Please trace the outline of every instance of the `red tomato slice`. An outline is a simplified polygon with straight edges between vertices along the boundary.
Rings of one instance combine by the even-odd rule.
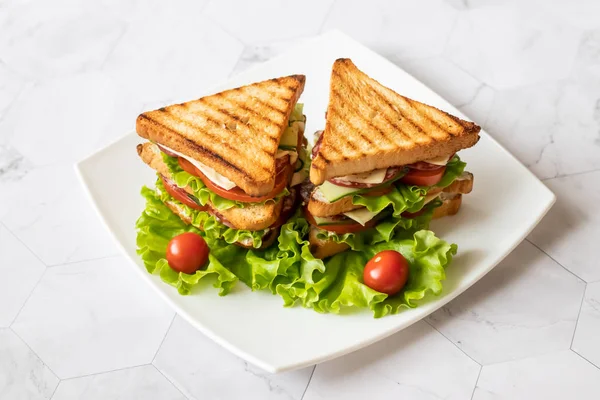
[[[353,223],[349,223],[336,225],[323,225],[321,226],[317,225],[316,221],[310,212],[305,208],[304,210],[305,216],[308,222],[312,225],[321,229],[340,234],[360,232],[368,229],[374,226],[378,222],[374,219],[368,222],[364,226],[357,222]]]
[[[287,187],[289,177],[293,169],[289,161],[289,156],[277,159],[277,170],[276,181],[273,189],[268,194],[261,196],[251,196],[246,193],[239,187],[235,187],[230,190],[225,189],[215,184],[209,179],[199,170],[195,166],[185,159],[180,157],[178,160],[181,167],[187,172],[200,178],[207,187],[212,191],[222,197],[231,200],[245,202],[261,202],[273,198]]]
[[[396,251],[392,250],[386,250],[376,254],[366,265],[364,269],[363,276],[364,283],[369,287],[377,291],[391,295],[398,293],[405,285],[408,279],[409,271],[409,266],[408,262],[403,255]]]
[[[175,183],[168,179],[163,176],[160,176],[166,191],[174,198],[189,207],[196,210],[205,211],[209,208],[206,206],[200,206],[188,196],[190,195],[183,189],[178,187]]]
[[[208,246],[204,239],[199,235],[191,232],[187,232],[174,237],[168,243],[166,254],[166,258],[170,267],[176,271],[188,274],[192,274],[205,266],[208,260],[209,250]]]
[[[400,182],[408,185],[427,186],[431,186],[437,184],[442,178],[445,172],[446,168],[445,166],[441,166],[436,169],[425,170],[411,169],[409,171],[406,175],[400,178]]]

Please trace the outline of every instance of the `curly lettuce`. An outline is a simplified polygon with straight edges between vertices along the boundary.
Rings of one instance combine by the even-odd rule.
[[[428,229],[433,214],[434,208],[442,204],[440,200],[435,200],[427,205],[423,213],[413,218],[407,218],[403,217],[387,219],[368,230],[354,233],[339,234],[320,229],[317,234],[317,238],[323,240],[332,240],[338,243],[342,243],[346,244],[353,250],[359,251],[379,243],[390,241],[397,231],[415,231],[423,229]]]
[[[197,228],[205,231],[206,235],[214,239],[222,239],[229,244],[233,244],[238,242],[249,243],[255,248],[261,247],[263,238],[269,231],[267,229],[255,231],[244,230],[231,228],[218,221],[214,216],[207,212],[195,210],[180,202],[169,195],[165,189],[161,179],[157,179],[156,184],[156,191],[142,189],[142,195],[148,199],[149,196],[157,196],[163,202],[169,201],[171,203],[176,205],[182,212],[186,216],[191,220],[191,224]]]
[[[466,163],[462,161],[458,155],[456,155],[446,164],[446,170],[442,178],[434,187],[444,188],[448,186],[462,174],[466,166]]]
[[[339,313],[350,307],[365,307],[370,309],[376,318],[398,313],[404,308],[414,308],[428,293],[439,295],[442,289],[442,282],[445,278],[445,268],[451,261],[457,250],[457,246],[446,242],[436,237],[432,231],[422,230],[414,232],[400,231],[390,240],[359,251],[347,251],[336,255],[325,261],[315,259],[310,252],[308,241],[303,240],[301,234],[308,228],[305,220],[297,219],[283,226],[288,231],[299,232],[294,243],[295,254],[300,254],[300,277],[295,281],[277,286],[277,292],[284,300],[285,306],[292,306],[297,303],[321,313]],[[389,249],[399,251],[408,259],[410,268],[409,280],[401,292],[393,296],[378,292],[365,285],[362,280],[363,268],[367,261],[377,253]]]
[[[432,187],[444,188],[448,186],[462,174],[467,163],[462,162],[456,154],[448,163],[443,177],[436,185],[429,187],[407,185],[400,183],[396,183],[390,192],[384,195],[378,196],[374,196],[354,195],[352,199],[353,204],[365,206],[369,211],[378,213],[387,208],[391,209],[394,217],[399,218],[402,213],[406,211],[413,213],[422,209],[424,205],[424,198]]]
[[[349,244],[355,249],[341,253],[323,261],[313,256],[306,238],[310,228],[308,222],[298,212],[289,222],[283,225],[276,244],[267,249],[247,249],[228,243],[227,230],[235,231],[219,223],[207,213],[192,209],[176,201],[163,190],[160,179],[157,183],[158,191],[144,187],[141,192],[146,199],[146,208],[136,223],[138,252],[148,272],[159,276],[165,282],[176,288],[180,294],[186,295],[200,289],[200,284],[211,277],[219,295],[227,295],[239,280],[253,290],[267,290],[282,297],[284,306],[293,306],[297,304],[321,313],[340,313],[349,308],[369,308],[376,318],[400,312],[404,308],[416,307],[427,294],[438,295],[441,291],[446,268],[456,251],[456,245],[448,243],[436,237],[432,232],[419,229],[428,223],[430,216],[425,213],[414,219],[393,219],[383,222],[369,233],[337,236],[338,240]],[[365,263],[378,252],[386,249],[393,249],[402,253],[409,260],[410,270],[408,283],[400,293],[394,296],[389,296],[371,289],[362,282],[362,273]],[[167,245],[170,239],[184,232],[193,232],[203,236],[210,248],[209,262],[205,268],[193,274],[185,274],[171,269],[165,257]],[[165,205],[163,201],[173,201],[193,221],[187,225]],[[228,239],[243,237],[235,236]]]
[[[176,288],[180,294],[185,295],[190,293],[193,286],[197,285],[203,277],[212,275],[217,276],[213,286],[219,290],[219,295],[226,295],[238,279],[228,268],[227,270],[213,254],[220,251],[238,252],[240,248],[209,237],[192,225],[187,225],[164,204],[154,190],[144,187],[141,194],[146,198],[146,207],[136,223],[137,236],[136,243],[138,248],[137,252],[141,257],[148,272],[159,275],[164,282]],[[175,271],[169,267],[165,257],[168,242],[174,237],[185,232],[192,232],[202,235],[211,249],[211,253],[207,267],[192,274],[186,274]]]
[[[249,250],[229,243],[211,228],[202,230],[194,223],[186,224],[163,203],[163,199],[176,201],[172,198],[168,198],[163,194],[144,186],[142,193],[146,200],[146,207],[136,223],[138,253],[141,257],[148,272],[159,275],[163,281],[175,287],[183,295],[190,294],[194,286],[198,285],[205,276],[217,276],[213,286],[219,289],[219,295],[227,295],[238,279],[254,290],[268,289],[274,294],[276,283],[298,279],[296,264],[297,258],[279,250],[276,245],[265,250]],[[210,248],[209,263],[206,268],[190,275],[174,271],[169,267],[165,257],[168,242],[174,237],[185,232],[193,232],[203,236]],[[194,216],[205,213],[188,208],[186,212]],[[181,202],[176,205],[186,207]],[[223,225],[220,229],[230,229]]]

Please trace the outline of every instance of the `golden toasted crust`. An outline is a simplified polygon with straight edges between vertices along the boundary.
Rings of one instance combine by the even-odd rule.
[[[457,214],[461,206],[462,202],[462,194],[458,193],[447,193],[443,192],[440,198],[443,202],[441,206],[435,208],[433,214],[433,219],[438,219],[447,216],[451,216]]]
[[[191,220],[183,211],[181,207],[175,203],[167,200],[164,204],[186,224],[190,224]],[[263,239],[260,249],[266,248],[273,244],[277,238],[279,233],[279,227],[267,233]],[[251,245],[247,245],[240,242],[236,242],[235,244],[241,247],[253,249],[254,247]]]
[[[328,217],[344,213],[353,210],[361,208],[361,205],[354,205],[352,202],[352,196],[348,196],[334,202],[328,202],[316,195],[316,188],[312,194],[307,206],[309,211],[313,216],[320,217]],[[460,177],[455,180],[452,184],[442,189],[435,188],[430,190],[427,194],[435,194],[440,192],[451,193],[456,193],[467,194],[471,192],[473,187],[474,177],[472,173],[468,172],[464,172]]]
[[[305,75],[293,75],[260,82],[214,94],[192,101],[165,107],[139,115],[136,122],[136,130],[140,136],[164,145],[188,156],[212,168],[232,181],[248,194],[257,196],[266,194],[273,189],[275,181],[275,157],[281,137],[287,125],[292,110],[303,90],[305,81]]]
[[[321,259],[326,258],[349,249],[349,245],[337,243],[332,240],[322,240],[317,238],[318,228],[311,227],[309,232],[309,236],[310,250],[314,257]]]
[[[346,212],[351,211],[363,207],[362,205],[354,205],[352,202],[352,196],[348,196],[341,199],[337,201],[331,203],[320,200],[315,197],[315,193],[313,190],[313,194],[309,200],[307,207],[309,212],[314,216],[321,217],[325,217],[337,215]]]
[[[248,205],[244,208],[234,207],[224,210],[217,211],[231,223],[235,228],[253,231],[265,229],[273,224],[278,219],[282,209],[283,204],[282,200],[277,202],[269,202],[263,205]]]
[[[309,179],[317,186],[330,178],[366,172],[382,168],[408,164],[454,153],[459,150],[473,146],[478,141],[480,127],[474,123],[462,120],[438,109],[402,96],[387,88],[361,71],[348,59],[337,59],[333,65],[330,84],[330,93],[326,123],[321,146],[311,166]]]
[[[252,230],[261,230],[267,228],[275,222],[281,213],[283,202],[279,201],[277,202],[268,202],[263,205],[248,205],[243,208],[234,207],[226,210],[217,211],[237,229]],[[137,145],[137,152],[141,159],[152,168],[165,177],[170,177],[170,172],[163,160],[159,149],[155,144],[147,142],[147,143]],[[188,193],[194,194],[192,188],[188,186],[183,189]]]

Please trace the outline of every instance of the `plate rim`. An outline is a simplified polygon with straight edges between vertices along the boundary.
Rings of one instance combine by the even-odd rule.
[[[94,158],[116,146],[132,134],[136,134],[135,130],[131,130],[123,135],[118,137],[99,149],[95,150],[74,164],[75,173],[83,188],[86,196],[105,229],[110,233],[111,238],[136,271],[174,311],[203,334],[235,355],[242,358],[264,370],[271,373],[278,373],[297,369],[324,362],[350,353],[384,339],[425,318],[457,297],[465,292],[493,269],[519,245],[523,242],[549,211],[556,201],[556,195],[532,172],[511,153],[484,130],[485,134],[497,148],[510,157],[512,161],[521,165],[526,173],[540,184],[545,192],[545,196],[539,200],[540,210],[535,219],[527,228],[515,235],[515,239],[484,268],[478,269],[474,277],[468,285],[461,290],[453,290],[431,303],[436,305],[417,320],[398,325],[374,335],[351,346],[311,359],[283,365],[273,365],[269,362],[260,359],[228,341],[205,326],[168,296],[144,269],[139,267],[138,262],[131,257],[128,251],[112,229],[97,200],[93,195],[89,179],[86,175],[85,168],[87,164],[93,162]],[[333,29],[316,36],[303,39],[298,45],[306,45],[307,43],[331,40],[342,40],[369,52],[373,56],[389,65],[406,73],[433,93],[451,105],[444,97],[411,74],[376,52],[337,29]],[[224,85],[238,75],[234,75],[202,92],[204,94]],[[293,52],[297,46],[295,46],[265,62],[286,57],[289,52]],[[260,63],[242,72],[250,73],[254,70],[258,70],[265,63]]]

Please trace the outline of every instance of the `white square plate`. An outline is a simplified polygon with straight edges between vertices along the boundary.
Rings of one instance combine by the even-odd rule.
[[[175,289],[162,282],[158,276],[149,275],[136,253],[134,224],[144,207],[144,201],[139,192],[142,185],[153,185],[155,173],[137,158],[135,147],[142,140],[133,132],[79,163],[77,167],[81,180],[102,219],[141,276],[180,314],[204,334],[242,358],[270,372],[277,372],[304,367],[346,354],[382,339],[422,319],[463,292],[488,272],[523,240],[554,203],[556,197],[535,176],[482,130],[478,146],[460,153],[475,176],[475,188],[463,201],[463,207],[457,216],[434,222],[432,229],[445,240],[458,244],[459,252],[448,269],[443,293],[412,309],[380,319],[374,319],[369,311],[343,315],[323,315],[300,307],[283,308],[282,299],[267,292],[254,293],[239,283],[235,292],[220,298],[216,290],[209,288],[191,296],[180,296]],[[234,78],[215,91],[269,78],[292,74],[306,74],[306,87],[300,101],[304,103],[307,117],[307,136],[324,126],[324,114],[328,100],[330,70],[334,60],[341,57],[351,58],[360,69],[403,95],[440,108],[460,117],[466,118],[449,103],[404,71],[341,33],[334,31],[308,41],[280,56]]]

